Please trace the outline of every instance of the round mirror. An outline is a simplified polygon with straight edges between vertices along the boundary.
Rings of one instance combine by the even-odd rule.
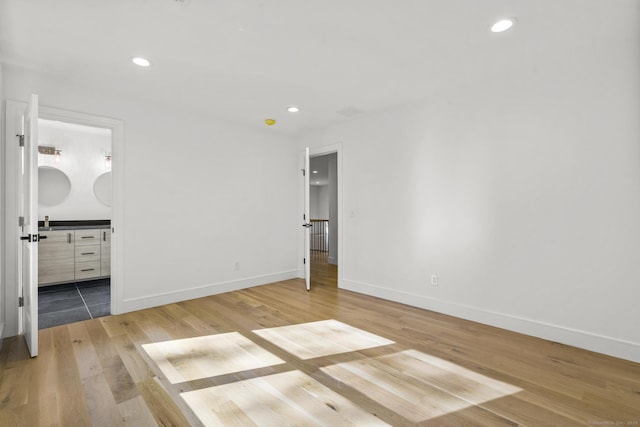
[[[67,175],[57,168],[46,166],[40,166],[38,169],[38,198],[39,204],[46,206],[53,206],[61,204],[71,191],[71,182]]]
[[[105,172],[96,178],[94,185],[94,193],[97,199],[103,204],[110,207],[112,204],[112,176],[111,172]]]

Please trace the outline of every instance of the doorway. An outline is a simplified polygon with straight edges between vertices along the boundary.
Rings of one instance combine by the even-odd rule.
[[[40,238],[38,246],[38,328],[42,329],[109,315],[111,311],[111,261],[112,175],[111,171],[112,153],[112,131],[108,128],[90,126],[40,118],[38,122],[38,227]]]
[[[23,243],[25,232],[35,236],[39,234],[37,212],[30,214],[28,223],[22,217],[25,204],[25,189],[23,185],[26,146],[29,145],[29,170],[35,170],[35,173],[29,172],[36,187],[38,178],[37,169],[37,144],[29,142],[32,138],[25,137],[20,133],[26,134],[25,129],[38,129],[37,120],[29,120],[33,125],[26,126],[26,115],[35,110],[35,117],[51,120],[108,129],[112,131],[112,215],[110,227],[111,261],[110,297],[112,314],[120,314],[123,297],[122,283],[123,245],[122,232],[118,232],[123,222],[123,203],[122,154],[124,150],[124,124],[121,120],[38,105],[38,95],[32,95],[29,103],[17,101],[7,100],[5,106],[5,153],[4,160],[5,174],[4,189],[5,193],[4,244],[5,270],[4,327],[3,336],[24,335],[29,345],[31,356],[37,356],[38,305],[37,301],[38,283],[24,274],[24,269],[37,272],[38,262],[32,263],[24,261]],[[37,211],[37,193],[35,198],[28,197],[30,205],[34,205]],[[34,249],[38,247],[37,243],[31,243]],[[23,281],[26,276],[29,282]]]
[[[316,285],[334,287],[338,287],[338,211],[338,152],[318,155],[310,158],[309,192],[310,220],[311,225],[310,232],[310,264],[310,274],[312,286]]]

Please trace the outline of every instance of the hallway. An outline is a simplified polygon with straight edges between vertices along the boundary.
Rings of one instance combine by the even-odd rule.
[[[311,250],[311,286],[315,285],[328,286],[337,288],[338,265],[328,264],[328,252],[324,251],[317,251]]]

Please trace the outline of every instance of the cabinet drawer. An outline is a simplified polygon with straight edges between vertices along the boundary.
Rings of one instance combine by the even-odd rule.
[[[46,266],[39,265],[38,272],[38,281],[39,285],[61,282],[74,281],[74,265],[72,261],[67,263],[54,264]]]
[[[95,245],[100,243],[100,239],[102,235],[101,230],[97,229],[89,229],[87,230],[75,230],[75,246]]]
[[[75,264],[75,280],[91,278],[100,276],[100,260],[97,261],[83,262]]]
[[[42,231],[41,235],[47,238],[41,240],[38,245],[39,260],[38,265],[38,282],[40,285],[44,284],[69,281],[74,281],[74,237],[73,230],[69,231],[57,230],[59,231]]]
[[[75,263],[81,262],[96,261],[100,260],[100,245],[87,245],[85,246],[79,246],[75,247]]]

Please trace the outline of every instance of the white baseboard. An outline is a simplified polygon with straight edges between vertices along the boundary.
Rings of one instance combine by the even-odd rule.
[[[127,299],[123,300],[121,313],[129,312],[158,306],[226,292],[292,279],[298,277],[298,270],[287,271],[257,276],[230,281],[194,287],[177,291],[168,292]]]
[[[544,339],[561,343],[604,354],[640,363],[640,343],[618,339],[593,333],[493,311],[416,294],[389,289],[348,279],[343,279],[341,288],[348,290],[373,296],[473,321]]]

